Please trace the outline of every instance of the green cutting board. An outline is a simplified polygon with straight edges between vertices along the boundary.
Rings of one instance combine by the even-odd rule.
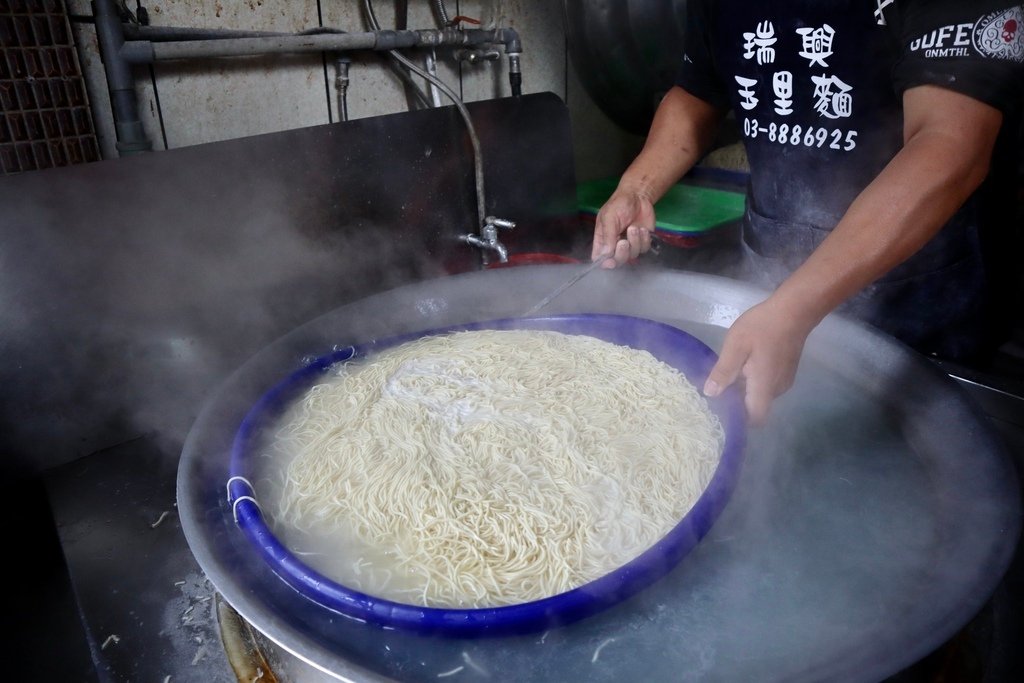
[[[686,234],[706,233],[722,225],[741,218],[744,210],[744,194],[722,190],[677,183],[655,204],[656,228],[673,233]],[[595,214],[616,189],[619,178],[592,180],[577,186],[578,207],[581,212]]]

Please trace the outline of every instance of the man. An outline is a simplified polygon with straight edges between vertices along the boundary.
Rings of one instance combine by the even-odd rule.
[[[922,352],[954,360],[969,360],[993,346],[984,301],[993,288],[990,239],[1000,235],[983,232],[984,203],[978,193],[994,163],[1003,164],[1005,137],[1018,132],[1003,124],[1015,120],[1021,103],[1021,71],[1024,60],[1024,8],[1004,0],[768,0],[691,0],[688,4],[686,48],[679,77],[658,108],[645,145],[597,216],[592,257],[611,253],[604,266],[618,266],[649,248],[656,201],[703,156],[730,107],[742,132],[751,170],[742,240],[746,275],[773,292],[732,324],[704,390],[711,397],[738,380],[744,383],[746,408],[753,423],[763,423],[773,400],[791,386],[806,337],[826,315],[836,309],[874,324]]]

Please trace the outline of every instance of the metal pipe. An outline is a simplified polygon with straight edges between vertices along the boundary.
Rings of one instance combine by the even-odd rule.
[[[508,53],[509,67],[509,81],[512,95],[519,98],[522,94],[522,77],[520,65],[520,53]]]
[[[380,44],[416,45],[415,37],[409,35],[399,36],[394,35],[378,37],[377,33],[353,33],[333,34],[285,35],[167,42],[135,41],[126,42],[122,51],[128,61],[135,63],[148,63],[154,61],[197,58],[210,58],[282,53],[323,52],[384,49],[376,47]]]
[[[113,0],[93,0],[92,7],[99,48],[106,75],[117,141],[116,147],[121,157],[152,150],[152,143],[146,135],[139,116],[135,90],[135,84],[129,63],[123,52],[124,38],[121,21]]]
[[[522,76],[520,62],[520,58],[522,51],[522,46],[520,38],[516,30],[512,28],[495,29],[498,39],[493,42],[504,44],[505,50],[509,64],[509,81],[512,95],[519,98],[522,94]]]
[[[395,58],[393,54],[388,54],[389,65],[392,70],[402,81],[409,110],[414,110],[419,104],[424,108],[430,108],[431,104],[429,100],[422,90],[412,77],[411,73]],[[382,29],[370,2],[362,5],[365,20],[371,30],[378,31]],[[402,16],[400,8],[396,8],[396,22],[402,22]],[[405,24],[395,25],[397,30],[405,30]]]
[[[269,36],[294,35],[287,32],[237,30],[233,29],[216,29],[183,27],[143,26],[131,23],[123,23],[123,34],[126,40],[143,40],[157,42],[193,40],[204,40],[222,38],[265,37]]]
[[[474,157],[475,186],[478,214],[478,225],[482,226],[481,230],[493,229],[496,236],[495,219],[489,219],[486,215],[486,207],[482,148],[470,115],[463,102],[440,78],[421,69],[397,50],[391,50],[390,55],[413,72],[419,75],[444,93],[454,104],[465,122],[472,146]],[[521,43],[517,32],[513,29],[496,29],[488,31],[472,30],[460,30],[456,32],[470,40],[480,41],[469,43],[474,45],[486,43],[504,43],[506,51],[510,57],[510,71],[513,61],[518,74],[518,57],[521,50]],[[372,0],[363,0],[363,9],[372,27],[380,27],[373,9]],[[498,255],[504,263],[507,259],[507,250],[502,245]],[[488,263],[487,251],[482,251],[482,262],[485,267]],[[471,235],[464,235],[462,239],[472,244],[475,237]],[[452,29],[445,28],[441,33],[446,33]],[[513,82],[513,92],[516,93],[516,84]],[[495,236],[494,243],[500,244]]]
[[[426,52],[425,59],[425,68],[428,73],[437,78],[437,72],[436,57],[433,50]],[[429,91],[432,106],[436,108],[441,106],[441,95],[440,91],[432,81],[428,81],[428,93]]]
[[[349,69],[351,61],[347,56],[342,56],[337,58],[335,62],[337,74],[336,77],[336,86],[338,95],[339,117],[340,121],[348,121],[347,94],[349,83]]]
[[[395,28],[399,30],[408,29],[408,0],[396,0],[395,5]]]
[[[140,40],[124,41],[118,22],[119,52],[125,62],[132,63],[150,63],[160,60],[257,55],[270,53],[337,52],[355,50],[369,50],[386,51],[412,47],[469,46],[491,44],[504,44],[508,55],[521,53],[521,44],[515,29],[463,29],[379,30],[357,33],[348,33],[332,30],[328,32],[303,34],[278,34],[229,38],[215,38],[178,41],[161,40]]]
[[[482,151],[480,142],[468,111],[460,98],[440,79],[432,76],[396,51],[391,53],[404,65],[418,75],[434,84],[453,102],[463,119],[469,134],[474,156],[474,169],[478,215],[478,222],[481,226],[485,224],[486,212]],[[371,0],[363,0],[367,3]]]

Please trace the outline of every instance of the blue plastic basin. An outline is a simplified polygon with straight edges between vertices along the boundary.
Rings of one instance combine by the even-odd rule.
[[[463,637],[521,634],[540,631],[577,621],[623,601],[669,573],[705,536],[727,503],[737,481],[745,450],[746,424],[741,396],[733,387],[708,403],[721,421],[725,434],[724,451],[714,476],[693,507],[668,534],[634,560],[600,578],[579,587],[548,598],[510,606],[470,609],[425,607],[385,600],[341,585],[305,564],[278,540],[267,525],[250,486],[249,457],[261,425],[271,421],[321,377],[331,366],[426,336],[465,330],[545,330],[584,335],[648,352],[679,371],[700,388],[718,356],[701,341],[680,329],[655,321],[630,316],[599,314],[579,314],[544,317],[502,319],[430,330],[378,340],[318,357],[271,388],[249,411],[237,431],[232,450],[227,492],[238,526],[277,575],[308,599],[345,615],[375,625],[418,632]]]

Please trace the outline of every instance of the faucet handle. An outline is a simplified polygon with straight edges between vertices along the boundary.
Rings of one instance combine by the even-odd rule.
[[[498,218],[494,216],[487,216],[485,219],[485,227],[492,227],[504,229],[514,229],[517,223],[506,219]]]

